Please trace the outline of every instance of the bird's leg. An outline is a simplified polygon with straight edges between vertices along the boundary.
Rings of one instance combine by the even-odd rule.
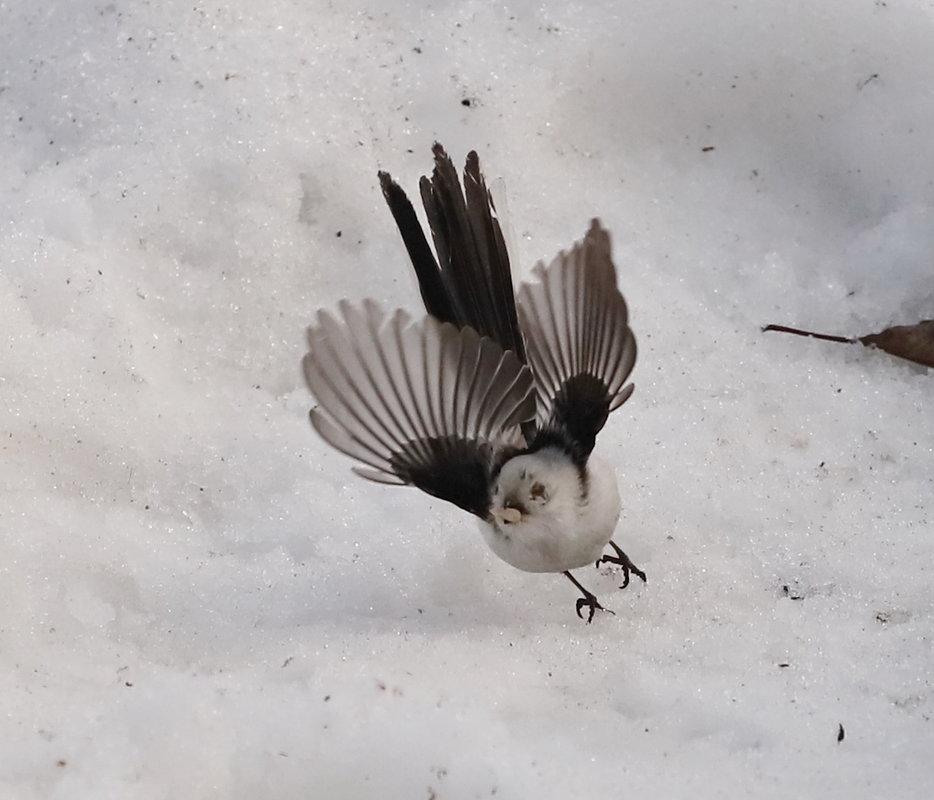
[[[595,566],[598,567],[603,563],[613,563],[621,566],[624,576],[624,580],[620,588],[626,588],[630,582],[630,573],[634,574],[646,582],[646,576],[645,572],[638,568],[622,550],[611,539],[608,544],[614,549],[616,556],[604,555],[596,562]]]
[[[569,571],[565,571],[563,574],[582,592],[583,596],[577,600],[576,607],[576,611],[579,618],[583,619],[582,610],[586,606],[589,610],[589,614],[587,620],[587,624],[591,623],[597,609],[613,614],[616,614],[612,610],[606,609],[600,604],[595,595],[586,589],[573,577]]]

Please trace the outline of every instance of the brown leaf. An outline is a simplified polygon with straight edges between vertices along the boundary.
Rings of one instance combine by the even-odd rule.
[[[886,329],[878,333],[860,337],[859,341],[866,346],[875,346],[893,355],[930,367],[934,367],[934,320],[924,320],[914,325],[894,326]]]
[[[878,333],[856,338],[850,338],[812,332],[780,325],[767,325],[761,330],[789,333],[829,341],[844,343],[860,343],[868,347],[876,347],[892,355],[929,367],[934,367],[934,320],[924,320],[914,325],[892,326]]]

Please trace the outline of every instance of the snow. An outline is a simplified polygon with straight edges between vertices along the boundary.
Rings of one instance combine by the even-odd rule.
[[[2,443],[0,602],[0,795],[12,798],[282,798],[927,797],[933,780],[932,374],[879,352],[759,332],[769,322],[856,336],[934,316],[934,91],[934,6],[898,0],[532,3],[275,0],[216,4],[15,0],[0,4],[0,308]],[[596,215],[609,227],[640,350],[634,398],[611,418],[597,448],[618,470],[625,508],[617,539],[649,578],[622,591],[610,569],[577,575],[612,610],[587,626],[574,616],[575,591],[563,577],[518,573],[488,553],[471,518],[413,491],[366,484],[311,432],[299,365],[313,312],[346,297],[417,309],[417,291],[375,178],[383,167],[413,191],[437,139],[459,163],[472,147],[507,198],[519,273],[571,243]]]

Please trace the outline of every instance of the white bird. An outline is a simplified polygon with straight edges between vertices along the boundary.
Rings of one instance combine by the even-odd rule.
[[[401,309],[389,315],[370,299],[357,306],[342,300],[337,318],[323,310],[308,331],[309,351],[303,362],[305,378],[319,406],[311,411],[312,427],[332,446],[365,465],[353,468],[360,476],[383,483],[414,486],[478,516],[485,541],[498,557],[522,571],[564,573],[582,593],[575,608],[579,617],[586,606],[589,623],[602,604],[569,573],[592,562],[620,564],[626,586],[632,573],[647,578],[611,539],[620,514],[620,498],[613,469],[590,455],[609,414],[629,399],[634,385],[626,383],[635,362],[637,348],[611,259],[609,235],[595,219],[582,241],[533,271],[538,282],[523,284],[516,295],[499,220],[474,152],[467,155],[463,192],[455,168],[441,146],[436,143],[434,174],[421,180],[420,189],[437,255],[433,254],[412,205],[399,185],[386,172],[379,172],[380,183],[415,268],[428,316],[415,322]],[[614,554],[601,555],[608,544]]]

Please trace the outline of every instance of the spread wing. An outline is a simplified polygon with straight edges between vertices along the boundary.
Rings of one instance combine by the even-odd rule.
[[[636,359],[636,343],[628,322],[627,306],[617,287],[615,270],[611,258],[609,234],[594,219],[586,236],[569,251],[560,253],[547,268],[540,263],[533,272],[540,282],[523,284],[518,293],[518,309],[529,361],[536,383],[538,432],[534,446],[559,437],[582,463],[586,461],[609,414],[628,399],[635,387],[626,383]]]
[[[360,476],[384,483],[412,485],[479,516],[487,517],[490,500],[490,476],[498,449],[515,435],[516,427],[534,416],[534,397],[531,372],[515,355],[474,331],[428,317],[414,324],[401,309],[389,316],[372,301],[365,301],[361,309],[343,301],[339,306],[339,318],[322,311],[308,331],[309,351],[303,362],[305,377],[320,406],[311,412],[311,422],[317,432],[335,448],[367,466],[353,468]]]

